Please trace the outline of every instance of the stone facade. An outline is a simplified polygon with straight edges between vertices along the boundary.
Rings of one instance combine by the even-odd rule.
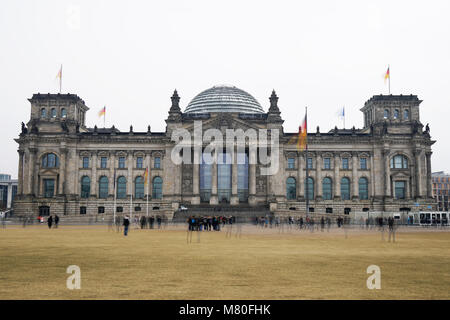
[[[227,129],[278,129],[280,133],[279,171],[273,175],[261,175],[261,164],[250,164],[248,168],[248,203],[240,203],[238,199],[236,166],[232,165],[232,188],[229,206],[268,206],[276,214],[305,214],[306,152],[297,150],[296,144],[290,142],[298,134],[285,132],[276,94],[272,93],[268,112],[261,114],[246,114],[229,112],[197,113],[183,113],[179,106],[179,97],[176,91],[173,95],[165,132],[152,132],[149,127],[147,132],[122,132],[115,128],[86,128],[85,117],[89,107],[75,94],[35,94],[31,99],[31,118],[16,141],[19,145],[18,190],[15,203],[15,213],[19,215],[37,215],[49,210],[51,214],[67,215],[112,213],[115,207],[118,212],[147,213],[147,204],[149,213],[172,216],[180,204],[201,205],[198,164],[175,164],[170,157],[175,143],[171,138],[173,130],[181,128],[194,131],[194,121],[202,121],[203,131],[213,127],[223,132]],[[309,202],[310,212],[340,214],[352,212],[370,212],[406,210],[419,211],[433,204],[431,182],[431,140],[428,127],[424,130],[419,117],[420,100],[416,96],[378,95],[367,101],[361,110],[364,115],[364,127],[360,129],[335,129],[325,132],[308,132],[308,153],[312,166],[308,171],[313,180],[314,196]],[[219,204],[217,192],[217,165],[213,165],[210,206]],[[150,184],[145,185],[144,196],[136,197],[136,178],[145,176],[147,167]],[[114,197],[118,177],[126,178],[126,190],[123,198]],[[88,177],[90,182],[89,195],[82,198],[82,177]],[[107,196],[100,197],[100,177],[107,177]],[[295,183],[295,196],[287,196],[287,180],[291,177]],[[156,176],[162,178],[162,197],[153,189]],[[361,194],[360,178],[367,182],[367,198]],[[331,179],[331,195],[324,188],[325,178]],[[57,156],[56,163],[46,158],[49,153]],[[349,182],[349,195],[340,184]],[[199,155],[192,151],[192,157]]]

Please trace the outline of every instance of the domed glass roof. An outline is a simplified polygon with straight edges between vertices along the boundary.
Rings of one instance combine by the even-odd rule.
[[[220,86],[215,86],[202,92],[192,99],[192,100],[185,109],[185,113],[198,113],[221,112],[254,113],[264,113],[264,111],[256,99],[248,93],[240,89],[233,86],[228,86],[222,85]]]

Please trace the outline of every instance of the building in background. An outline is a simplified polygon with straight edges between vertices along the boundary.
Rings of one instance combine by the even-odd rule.
[[[174,92],[166,121],[166,130],[162,132],[146,131],[120,131],[113,126],[109,128],[86,127],[85,120],[89,109],[81,98],[74,94],[34,94],[30,100],[30,118],[17,139],[19,156],[18,175],[19,185],[14,214],[64,215],[145,213],[148,193],[150,214],[174,215],[182,203],[193,210],[211,210],[226,207],[233,213],[246,210],[264,215],[269,212],[282,215],[328,214],[335,215],[385,211],[392,212],[425,210],[433,204],[431,181],[431,147],[435,141],[431,140],[429,126],[420,123],[420,101],[416,95],[375,95],[365,102],[361,109],[363,116],[363,128],[335,129],[320,132],[319,128],[308,131],[308,156],[291,141],[299,136],[299,132],[285,132],[277,95],[273,90],[267,112],[251,94],[232,86],[216,86],[200,92],[182,111],[179,104],[180,97]],[[194,137],[194,122],[201,121],[203,134],[209,129],[224,133],[228,130],[253,130],[271,135],[278,132],[279,150],[276,155],[279,162],[279,170],[274,175],[264,175],[264,162],[248,163],[260,152],[247,147],[239,165],[225,149],[218,151],[219,163],[200,162],[176,164],[170,157],[175,144],[171,137],[174,130],[185,129]],[[162,107],[158,106],[144,115],[150,117]],[[201,150],[192,150],[190,154],[200,159]],[[298,119],[300,125],[304,109],[300,107]],[[145,186],[146,167],[148,171],[149,184]],[[270,138],[264,143],[271,149]],[[310,209],[306,212],[306,199]]]
[[[432,173],[433,198],[435,199],[438,212],[439,211],[449,211],[449,206],[450,184],[450,174],[445,173],[442,171]]]
[[[0,174],[0,210],[12,209],[14,201],[18,188],[18,180],[15,180],[11,179],[11,175],[5,174]]]

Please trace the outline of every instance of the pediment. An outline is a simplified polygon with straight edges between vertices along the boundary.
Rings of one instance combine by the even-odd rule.
[[[215,117],[202,121],[202,127],[203,131],[210,129],[220,129],[218,130],[227,129],[240,129],[244,130],[252,129],[257,130],[267,128],[264,126],[258,126],[257,124],[237,118],[230,113],[218,113]],[[192,122],[185,127],[188,131],[193,132],[194,127],[194,123]]]

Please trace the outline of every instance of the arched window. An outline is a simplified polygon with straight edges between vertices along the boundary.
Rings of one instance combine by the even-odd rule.
[[[341,179],[341,199],[344,200],[349,200],[350,198],[350,179],[345,177]]]
[[[292,177],[288,177],[286,181],[286,188],[287,196],[287,200],[295,200],[296,198],[296,179]]]
[[[51,153],[47,153],[49,154],[45,154],[42,158],[42,167],[45,168],[54,168],[59,166],[59,162],[58,158],[55,154]]]
[[[41,118],[46,118],[46,110],[47,109],[43,108],[41,110]]]
[[[363,177],[362,176],[359,180],[359,196],[360,200],[367,200],[368,198],[368,182],[367,178]]]
[[[306,182],[305,195],[306,197],[311,200],[314,199],[314,182],[313,178],[309,177],[308,177],[306,181],[308,182]]]
[[[105,176],[101,176],[99,180],[99,198],[103,198],[104,199],[108,197],[108,178]]]
[[[162,199],[162,186],[163,182],[162,178],[157,176],[153,179],[152,188],[152,198],[157,199]]]
[[[61,111],[61,118],[66,118],[67,117],[67,113],[65,108],[62,108]]]
[[[399,117],[399,111],[400,110],[396,109],[394,111],[394,119],[398,119]]]
[[[331,200],[332,198],[332,182],[331,178],[327,177],[323,179],[322,187],[323,191],[323,199],[326,200]]]
[[[81,198],[88,198],[90,194],[90,178],[87,176],[83,176],[81,180]]]
[[[404,120],[408,120],[409,118],[409,110],[405,109],[407,110],[404,110]]]
[[[135,198],[144,198],[144,178],[140,176],[137,176],[135,180]]]
[[[126,187],[127,189],[126,182],[126,178],[122,176],[120,176],[117,180],[117,197],[118,199],[122,199],[126,198]]]
[[[385,109],[384,112],[384,119],[388,119],[390,115],[390,113],[388,109]]]
[[[51,116],[52,118],[56,118],[56,110],[57,109],[53,108],[51,110]]]
[[[392,157],[390,161],[390,168],[399,169],[407,169],[408,167],[408,160],[406,156],[401,155],[397,155],[393,157]]]

